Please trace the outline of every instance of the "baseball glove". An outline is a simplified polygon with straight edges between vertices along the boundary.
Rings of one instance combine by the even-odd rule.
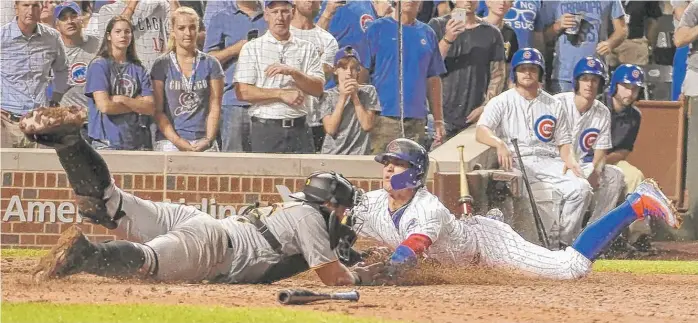
[[[87,118],[87,110],[77,106],[68,106],[66,107],[41,107],[33,110],[23,116],[19,122],[19,127],[29,140],[49,146],[53,146],[64,134],[79,132],[80,127],[83,125]]]

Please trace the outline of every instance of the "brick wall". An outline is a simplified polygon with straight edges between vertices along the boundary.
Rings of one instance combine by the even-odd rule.
[[[103,241],[117,238],[102,226],[88,224],[79,216],[73,202],[73,194],[64,172],[24,172],[4,171],[2,175],[2,192],[0,202],[0,212],[2,219],[0,234],[2,247],[35,248],[47,248],[54,244],[62,231],[75,224],[80,225],[92,241]],[[113,177],[117,185],[125,191],[142,198],[157,201],[169,200],[175,202],[182,200],[187,204],[200,205],[205,198],[205,210],[210,212],[214,204],[217,210],[225,210],[223,217],[230,214],[230,206],[237,210],[244,206],[259,201],[280,202],[281,198],[276,191],[276,185],[286,185],[292,192],[301,189],[306,178],[283,177],[222,176],[218,175],[140,174],[114,173]],[[360,178],[351,178],[353,183],[367,191],[381,188],[379,179]],[[39,213],[43,206],[43,219]],[[427,187],[432,190],[431,180]]]

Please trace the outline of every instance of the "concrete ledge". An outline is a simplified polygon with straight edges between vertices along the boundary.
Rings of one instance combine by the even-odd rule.
[[[430,157],[438,162],[438,172],[459,172],[460,157],[457,147],[464,144],[464,160],[466,164],[466,171],[472,171],[477,164],[481,165],[483,169],[495,168],[497,161],[496,150],[486,145],[477,142],[475,138],[475,125],[466,129],[445,143],[440,146],[430,153]]]

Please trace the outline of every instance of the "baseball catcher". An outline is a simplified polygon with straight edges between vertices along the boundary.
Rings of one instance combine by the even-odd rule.
[[[126,240],[95,243],[89,242],[76,225],[63,233],[58,242],[34,269],[34,276],[37,281],[63,277],[82,272],[103,276],[149,278],[160,281],[175,281],[225,283],[270,283],[310,269],[315,271],[324,284],[331,285],[352,285],[372,282],[375,274],[382,270],[382,264],[347,269],[338,259],[338,255],[347,255],[356,238],[355,231],[345,223],[356,225],[350,210],[362,197],[362,192],[341,175],[331,172],[317,172],[309,177],[303,190],[292,195],[297,201],[278,205],[264,215],[260,208],[224,219],[216,219],[191,206],[144,200],[116,188],[105,162],[93,148],[80,137],[79,130],[86,116],[85,109],[60,107],[50,109],[40,108],[29,113],[21,120],[20,127],[29,139],[54,148],[72,186],[82,216],[123,236]]]
[[[560,280],[584,277],[591,271],[593,261],[619,234],[622,230],[635,220],[650,217],[660,218],[673,227],[680,227],[680,220],[666,197],[651,180],[644,181],[622,204],[585,228],[569,247],[563,250],[553,251],[526,241],[505,223],[482,216],[476,216],[458,219],[432,194],[424,186],[428,175],[429,158],[426,149],[412,140],[402,138],[391,141],[385,152],[377,155],[374,160],[384,165],[382,175],[384,188],[366,193],[367,212],[354,214],[363,219],[362,227],[356,229],[358,234],[384,243],[395,249],[387,263],[386,271],[399,282],[400,274],[425,257],[435,260],[442,264],[461,265],[477,264],[491,267],[516,270],[532,276]]]

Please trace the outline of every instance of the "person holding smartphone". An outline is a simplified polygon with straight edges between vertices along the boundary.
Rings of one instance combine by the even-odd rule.
[[[200,24],[198,13],[189,7],[180,7],[170,17],[171,32],[168,46],[169,52],[157,59],[153,65],[152,74],[156,110],[155,117],[159,130],[156,134],[155,151],[219,151],[216,141],[223,89],[223,72],[220,63],[212,56],[196,49]]]
[[[206,37],[204,43],[204,51],[218,59],[225,71],[225,79],[222,102],[220,123],[220,130],[218,138],[221,152],[250,152],[250,118],[248,114],[250,103],[237,98],[233,85],[233,77],[241,50],[243,45],[265,33],[268,27],[263,17],[263,9],[260,1],[237,0],[233,8],[227,8],[212,16],[206,30]]]

